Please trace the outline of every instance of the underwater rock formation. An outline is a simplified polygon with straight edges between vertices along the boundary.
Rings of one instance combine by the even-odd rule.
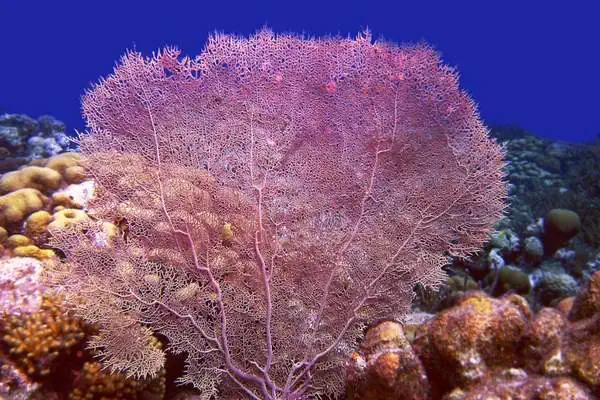
[[[369,330],[358,352],[353,355],[349,363],[348,376],[348,391],[351,399],[433,399],[462,400],[486,397],[530,399],[548,398],[559,399],[592,399],[600,394],[600,295],[600,272],[596,272],[586,288],[577,295],[568,314],[552,308],[544,308],[536,314],[532,312],[524,299],[516,295],[509,295],[499,299],[492,298],[481,292],[470,292],[454,307],[442,312],[421,326],[411,347],[405,338],[401,325],[394,322],[383,322]]]

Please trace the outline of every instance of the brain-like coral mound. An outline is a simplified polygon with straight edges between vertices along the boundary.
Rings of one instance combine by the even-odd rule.
[[[47,260],[56,257],[55,249],[49,247],[50,229],[64,229],[87,219],[87,204],[94,192],[94,180],[83,181],[86,177],[85,170],[80,164],[82,160],[78,153],[62,153],[47,160],[39,159],[32,161],[29,165],[17,170],[8,172],[0,176],[0,256],[17,257],[32,257],[41,260]]]
[[[55,156],[49,159],[46,165],[46,167],[54,170],[60,173],[60,174],[66,182],[70,184],[82,182],[85,178],[85,169],[80,165],[81,157],[78,153],[70,152],[66,152]]]
[[[42,209],[49,204],[49,199],[38,190],[31,188],[24,188],[9,193],[0,197],[0,225],[9,230],[22,222],[29,214]]]

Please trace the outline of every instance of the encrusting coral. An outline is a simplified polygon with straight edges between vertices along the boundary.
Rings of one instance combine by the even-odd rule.
[[[28,166],[18,170],[4,174],[0,180],[0,193],[4,194],[27,188],[36,189],[44,193],[49,193],[59,188],[61,183],[62,177],[60,173],[50,168],[34,166]]]
[[[82,182],[85,178],[85,169],[80,165],[81,159],[80,154],[72,152],[67,152],[51,157],[46,164],[46,167],[54,170],[60,173],[64,180],[69,184]]]
[[[20,228],[20,223],[30,214],[45,208],[49,203],[49,198],[44,195],[38,190],[30,188],[25,188],[14,191],[0,197],[0,225],[10,231]]]
[[[405,336],[401,325],[390,321],[386,321],[369,330],[362,343],[359,352],[353,353],[348,371],[348,396],[350,400],[359,399],[405,399],[418,400],[428,398],[430,394],[430,386],[424,368],[412,350]]]
[[[596,272],[586,287],[575,299],[570,310],[563,305],[565,312],[552,308],[544,308],[534,315],[523,298],[517,295],[508,295],[499,299],[488,297],[484,292],[470,292],[454,307],[442,312],[422,325],[418,330],[412,346],[408,346],[400,323],[386,321],[368,330],[360,350],[351,359],[348,372],[349,396],[353,399],[430,399],[461,400],[485,398],[554,399],[592,399],[600,394],[600,305],[600,272]]]

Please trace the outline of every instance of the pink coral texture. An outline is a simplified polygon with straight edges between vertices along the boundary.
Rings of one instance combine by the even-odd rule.
[[[54,269],[53,283],[62,287],[72,308],[101,329],[93,343],[109,367],[138,376],[152,375],[161,368],[165,354],[151,344],[151,333],[160,333],[169,340],[166,351],[186,354],[186,370],[179,382],[193,384],[204,398],[301,399],[335,395],[344,392],[346,364],[367,326],[379,320],[401,318],[410,307],[415,283],[437,286],[443,279],[448,256],[468,257],[485,242],[491,226],[504,212],[506,192],[501,147],[489,137],[472,100],[458,88],[458,76],[427,46],[402,47],[372,39],[367,31],[354,39],[332,38],[317,39],[275,34],[266,29],[249,38],[218,34],[210,38],[203,52],[193,60],[168,47],[148,59],[137,53],[125,54],[115,71],[85,94],[83,107],[89,131],[79,137],[85,165],[97,184],[97,196],[90,205],[95,218],[76,228],[54,232],[56,246],[65,251],[67,263]],[[105,247],[94,246],[94,239],[102,230],[101,220],[117,222],[122,231]]]

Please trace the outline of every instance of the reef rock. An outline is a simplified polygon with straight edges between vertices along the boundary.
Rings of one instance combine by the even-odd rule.
[[[469,292],[453,307],[424,322],[417,330],[412,345],[407,341],[401,325],[387,321],[369,329],[359,351],[352,356],[348,371],[348,390],[351,399],[435,399],[456,400],[479,399],[592,399],[600,396],[600,285],[600,272],[597,272],[573,301],[572,307],[544,308],[534,315],[523,297],[514,294],[495,299],[482,292]]]

